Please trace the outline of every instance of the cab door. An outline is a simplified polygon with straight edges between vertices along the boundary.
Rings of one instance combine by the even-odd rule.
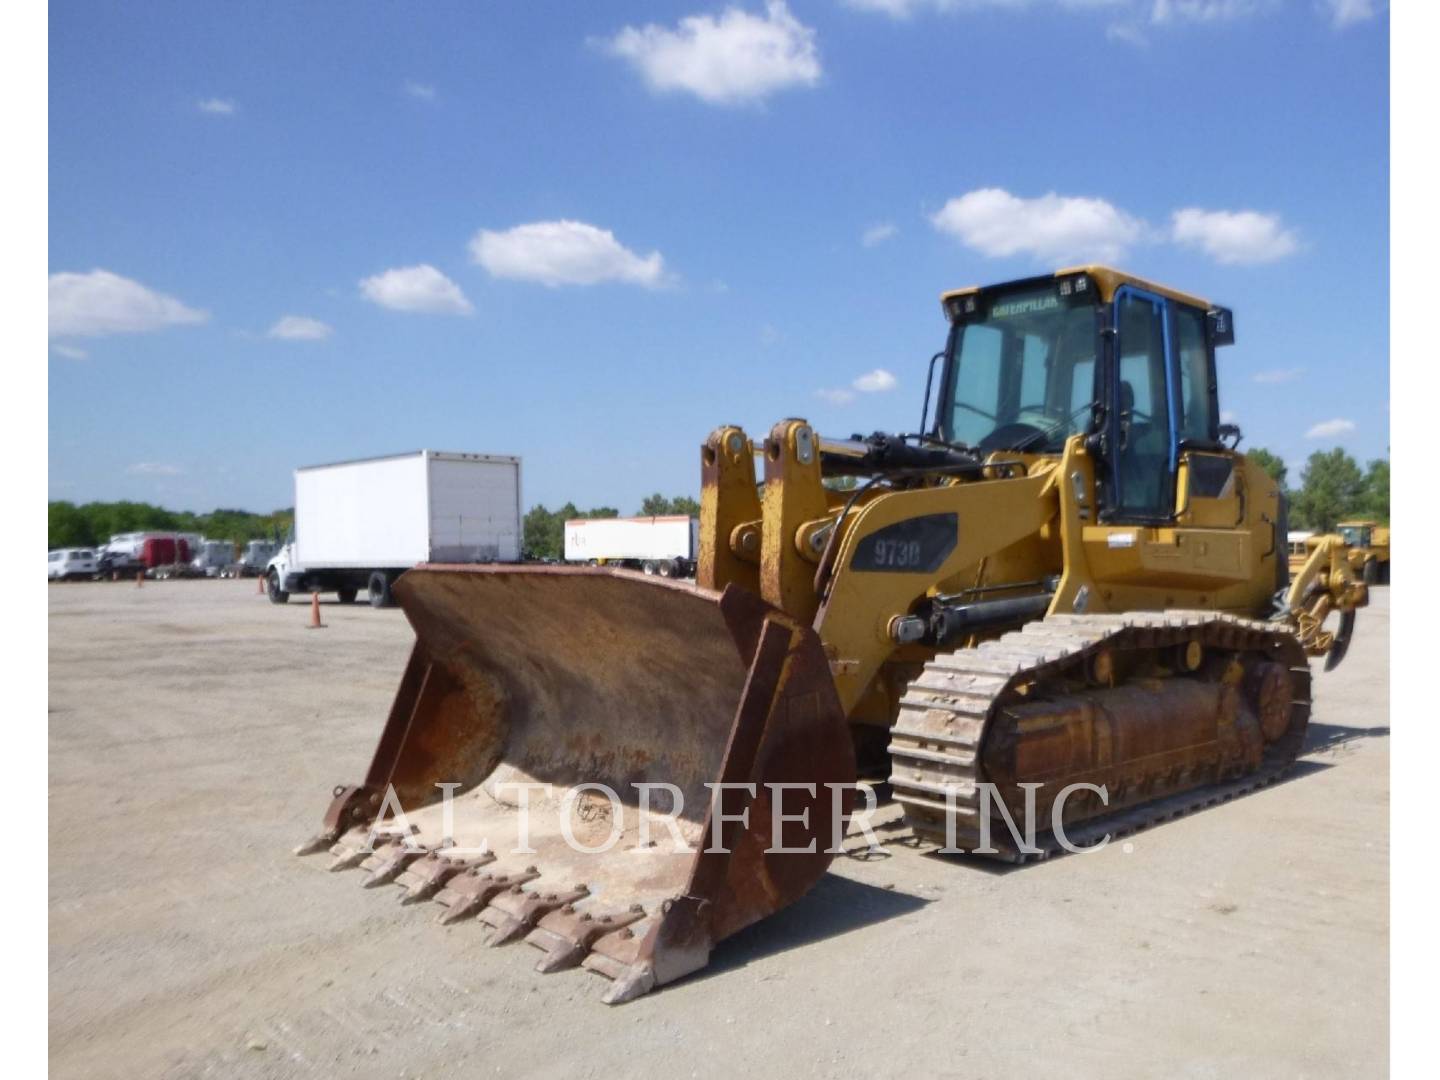
[[[1117,289],[1112,302],[1113,320],[1107,393],[1109,407],[1110,483],[1106,485],[1103,520],[1116,523],[1156,524],[1174,519],[1178,462],[1173,374],[1175,368],[1170,301],[1163,296],[1126,284]]]

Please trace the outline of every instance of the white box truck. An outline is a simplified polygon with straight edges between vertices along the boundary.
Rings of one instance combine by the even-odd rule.
[[[668,577],[691,577],[695,571],[698,519],[682,516],[576,519],[566,521],[564,558],[568,561],[605,565],[618,565]]]
[[[373,607],[389,606],[391,585],[404,571],[420,563],[516,562],[521,558],[522,535],[520,459],[513,456],[425,451],[301,468],[295,471],[295,518],[291,534],[266,567],[267,591],[273,603],[285,603],[292,592],[335,592],[342,603],[351,603],[364,588]]]

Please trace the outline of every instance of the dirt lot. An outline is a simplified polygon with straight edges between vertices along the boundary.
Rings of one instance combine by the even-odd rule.
[[[598,1001],[605,981],[583,970],[539,977],[531,947],[481,948],[474,926],[436,927],[433,905],[402,909],[393,890],[361,891],[357,875],[326,875],[321,858],[294,859],[288,849],[314,831],[334,783],[361,779],[412,639],[400,612],[325,605],[326,631],[307,632],[305,604],[272,607],[246,582],[204,581],[50,587],[50,1062],[56,1076],[653,1076],[895,1074],[985,1077],[1062,1073],[1089,1076],[1383,1076],[1387,1070],[1388,589],[1377,589],[1346,664],[1318,680],[1309,751],[1290,781],[1086,854],[1003,872],[899,849],[869,860],[843,858],[807,900],[722,945],[705,973],[615,1010]]]

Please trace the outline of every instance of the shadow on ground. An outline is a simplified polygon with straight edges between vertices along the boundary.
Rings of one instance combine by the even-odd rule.
[[[709,966],[696,977],[712,977],[743,967],[753,961],[840,935],[920,910],[931,901],[913,895],[859,882],[831,873],[823,877],[802,900],[727,939],[715,949]]]
[[[891,858],[893,848],[907,848],[926,858],[997,877],[1027,870],[1040,864],[1087,851],[1050,850],[1044,856],[1031,856],[1018,863],[965,852],[946,852],[916,839],[902,819],[873,825],[880,847],[872,850],[854,839],[847,846],[844,856],[861,861]],[[1278,779],[1216,802],[1197,805],[1183,811],[1159,814],[1155,820],[1139,826],[1129,825],[1117,836],[1106,834],[1106,842],[1164,826],[1177,818],[1196,816],[1235,801],[1242,801],[1268,789],[1290,783],[1334,768],[1335,764],[1303,758],[1294,762]],[[1320,752],[1359,738],[1389,735],[1389,727],[1360,729],[1312,723],[1305,753]],[[1098,840],[1088,836],[1077,845],[1088,851]],[[996,837],[1005,837],[1005,825],[996,825]],[[879,803],[885,806],[889,801],[888,785]],[[1139,807],[1116,811],[1117,819]],[[1092,823],[1095,828],[1104,828],[1104,818]],[[1049,847],[1043,835],[1039,837],[1040,847]]]
[[[1364,728],[1312,722],[1308,728],[1303,754],[1323,752],[1363,739],[1390,736],[1390,726],[1379,726]]]

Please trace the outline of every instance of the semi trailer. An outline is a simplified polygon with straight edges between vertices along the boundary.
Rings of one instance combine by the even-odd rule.
[[[421,563],[504,563],[520,561],[522,541],[520,459],[516,456],[423,451],[299,468],[295,472],[295,509],[293,530],[266,567],[266,588],[272,602],[285,603],[292,592],[334,592],[342,603],[350,603],[365,589],[372,607],[389,606],[391,584],[406,570]]]
[[[189,563],[192,551],[189,534],[157,532],[133,532],[114,535],[96,553],[95,576],[103,578],[119,575],[128,577],[140,572],[148,573],[164,566]]]
[[[565,561],[637,569],[667,577],[693,577],[695,568],[698,519],[683,515],[650,517],[573,519],[565,522]]]

